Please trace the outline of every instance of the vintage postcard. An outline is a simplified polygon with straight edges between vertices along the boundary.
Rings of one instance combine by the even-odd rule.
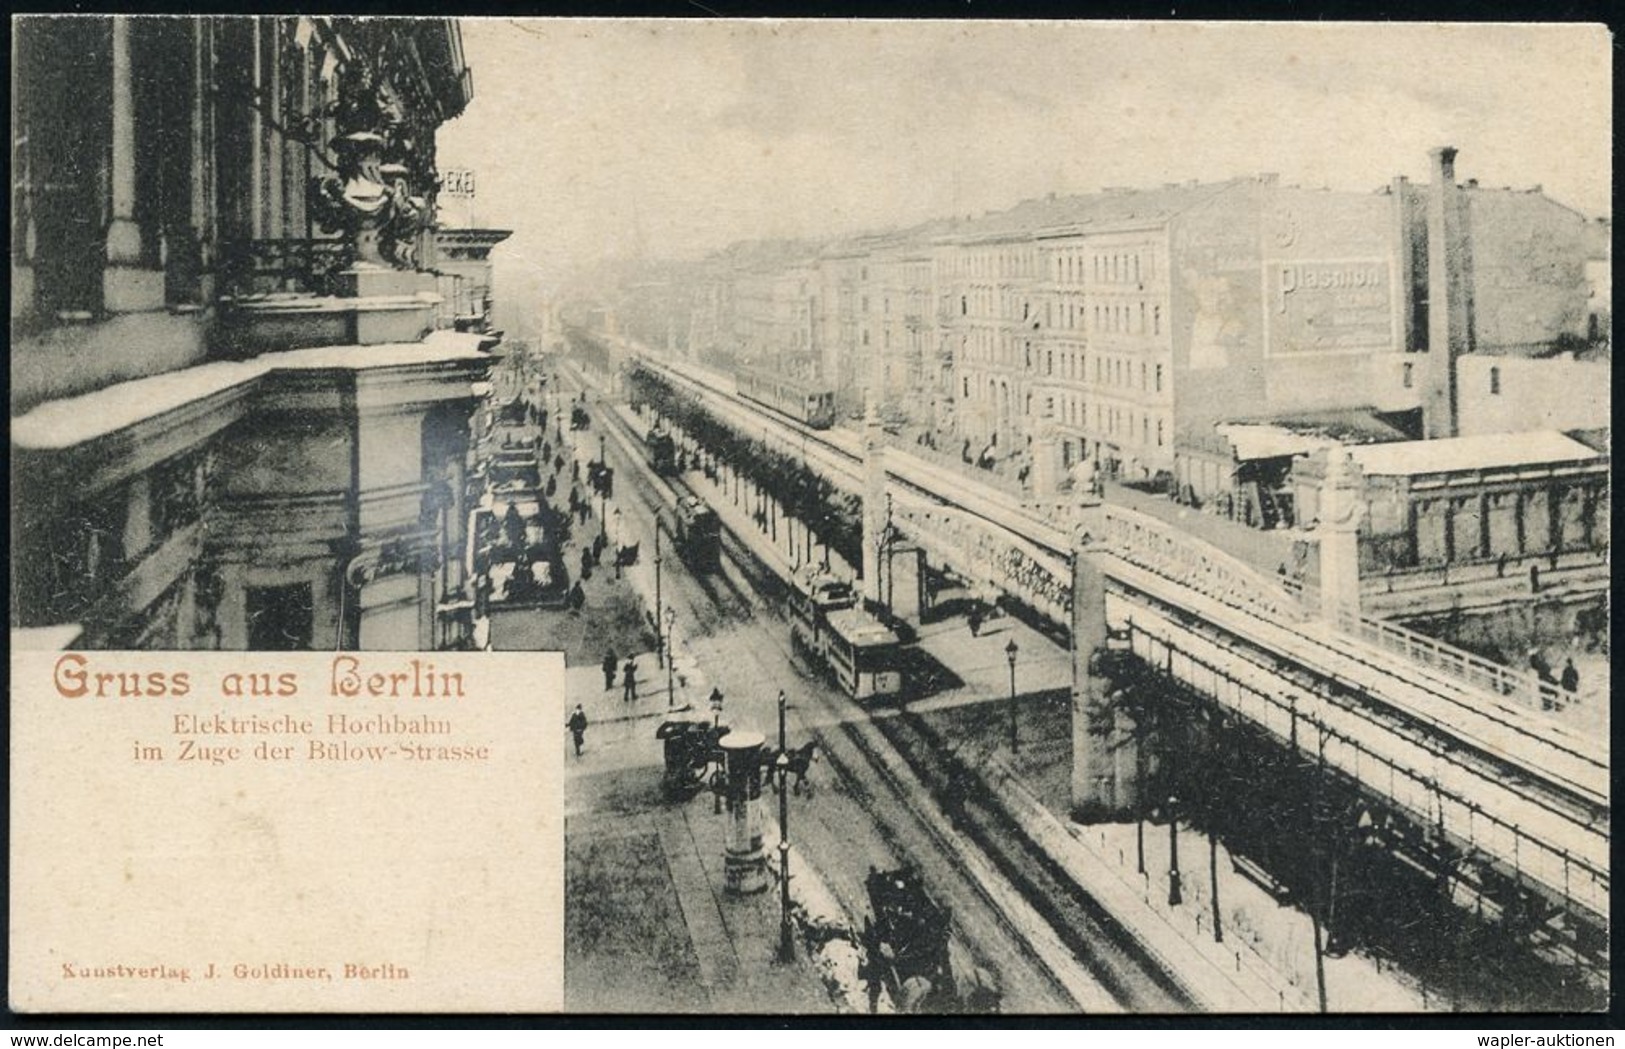
[[[1611,36],[1599,25],[369,18],[311,15],[13,18],[10,1002],[16,1013],[1267,1014],[1603,1011],[1610,1001]]]

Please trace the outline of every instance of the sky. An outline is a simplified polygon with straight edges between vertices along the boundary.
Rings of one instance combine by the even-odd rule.
[[[497,291],[553,288],[606,257],[696,258],[739,240],[773,237],[823,238],[1005,208],[1030,197],[1275,172],[1286,183],[1366,192],[1401,174],[1426,182],[1430,147],[1457,146],[1457,176],[1491,186],[1543,186],[1549,196],[1591,216],[1611,208],[1611,54],[1608,33],[1600,26],[1370,24],[464,19],[464,47],[474,78],[474,101],[438,133],[439,168],[475,171],[476,199],[443,201],[442,222],[511,228],[515,233],[495,254]]]

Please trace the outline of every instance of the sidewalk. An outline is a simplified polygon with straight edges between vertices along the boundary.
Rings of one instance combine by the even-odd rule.
[[[569,817],[566,822],[566,929],[565,1009],[570,1012],[829,1013],[838,1011],[819,971],[799,948],[795,961],[787,964],[775,960],[779,941],[779,900],[771,878],[767,891],[739,898],[723,890],[723,818],[713,816],[708,798],[702,797],[682,807],[658,807],[637,813],[601,812]]]

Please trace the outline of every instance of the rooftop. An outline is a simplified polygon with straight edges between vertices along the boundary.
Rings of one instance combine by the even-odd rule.
[[[1592,462],[1605,458],[1596,451],[1557,431],[1549,430],[1367,445],[1352,448],[1349,453],[1366,475],[1409,476],[1579,462]]]
[[[1347,409],[1315,412],[1264,420],[1242,420],[1217,424],[1215,430],[1230,440],[1239,461],[1307,454],[1317,449],[1334,445],[1364,445],[1407,441],[1407,434],[1378,417],[1372,409]]]

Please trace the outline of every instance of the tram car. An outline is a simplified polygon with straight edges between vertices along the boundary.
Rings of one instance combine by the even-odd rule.
[[[849,696],[859,699],[896,695],[902,691],[901,652],[903,648],[897,634],[861,608],[852,584],[815,571],[805,578],[797,581],[791,592],[792,644],[802,654],[826,671]]]
[[[715,570],[720,564],[720,522],[716,513],[697,496],[687,495],[678,500],[674,517],[674,537],[679,555],[691,568]]]
[[[864,883],[874,917],[866,919],[863,934],[864,974],[869,982],[885,988],[900,1013],[998,1013],[1001,996],[995,977],[954,950],[950,936],[951,912],[934,901],[917,871],[908,866],[884,872],[871,867]]]
[[[739,396],[771,408],[815,429],[828,429],[833,425],[835,414],[835,399],[833,391],[828,388],[753,370],[740,370],[736,376],[736,388]]]
[[[670,433],[657,426],[649,430],[645,439],[645,444],[648,462],[657,475],[672,476],[676,474],[676,444]]]

